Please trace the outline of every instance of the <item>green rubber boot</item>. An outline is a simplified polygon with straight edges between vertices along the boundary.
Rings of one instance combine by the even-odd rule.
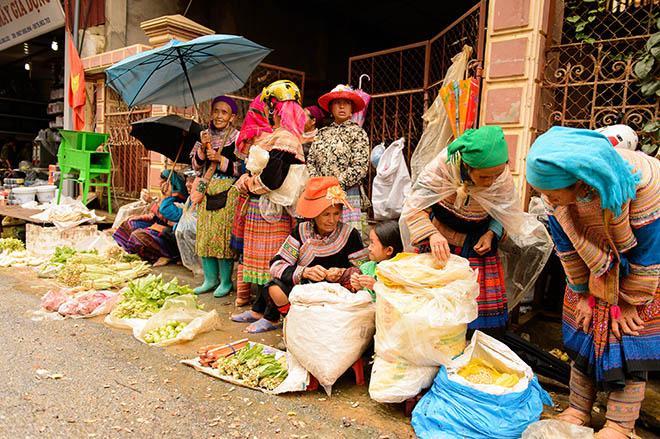
[[[218,264],[219,260],[217,258],[209,257],[202,257],[201,260],[204,276],[204,281],[202,285],[194,289],[194,293],[198,295],[209,292],[218,286],[218,271],[219,267]]]
[[[233,288],[232,281],[233,259],[218,259],[219,271],[219,275],[221,282],[214,292],[214,297],[218,298],[223,297],[229,294]]]

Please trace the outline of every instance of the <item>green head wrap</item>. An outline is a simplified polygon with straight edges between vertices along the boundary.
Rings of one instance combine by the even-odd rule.
[[[479,169],[494,167],[504,164],[508,161],[508,147],[501,127],[497,126],[484,126],[477,129],[468,129],[457,139],[448,146],[448,155],[451,156],[457,152],[461,154],[462,161],[472,168]]]

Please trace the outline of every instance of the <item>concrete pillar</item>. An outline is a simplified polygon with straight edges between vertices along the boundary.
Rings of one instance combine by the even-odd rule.
[[[110,49],[103,53],[81,59],[87,76],[102,74],[105,69],[127,57],[149,50],[167,43],[173,38],[182,41],[188,41],[201,36],[213,34],[213,30],[203,26],[181,15],[168,15],[144,21],[140,25],[148,40],[149,45],[135,44],[125,47],[121,29],[122,24],[113,23],[109,19],[108,36],[108,45]],[[147,186],[153,194],[159,192],[160,173],[166,163],[165,157],[156,153],[150,152],[148,156],[149,168],[147,176]],[[105,79],[100,79],[95,82],[97,86],[96,105],[96,132],[105,132]],[[159,116],[169,114],[170,108],[166,105],[152,105],[151,116]],[[110,6],[118,8],[126,4],[127,0],[106,0],[106,15]],[[188,163],[188,157],[180,157],[179,162]],[[125,19],[122,26],[125,31],[126,24]],[[122,44],[112,46],[120,40]]]
[[[526,154],[536,136],[537,128],[537,115],[539,111],[541,90],[540,86],[545,62],[544,53],[550,20],[552,0],[491,0],[489,4],[484,74],[480,120],[483,125],[502,125],[509,148],[511,169],[523,201],[527,199],[524,171]]]
[[[105,0],[105,19],[106,30],[105,35],[106,43],[105,50],[110,51],[118,49],[127,45],[127,36],[128,0]]]

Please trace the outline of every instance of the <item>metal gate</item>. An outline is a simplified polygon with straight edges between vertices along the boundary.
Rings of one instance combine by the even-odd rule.
[[[599,6],[603,9],[586,29],[595,37],[591,43],[580,42],[576,37],[576,25],[565,19],[560,43],[549,47],[546,53],[546,62],[543,83],[544,130],[553,125],[564,125],[592,129],[617,123],[627,124],[639,132],[647,122],[659,119],[659,104],[656,96],[647,97],[642,95],[633,70],[636,59],[651,34],[657,31],[655,27],[660,3],[656,0],[600,0]],[[587,16],[591,3],[566,2],[565,18]]]
[[[371,79],[363,90],[371,95],[371,99],[364,126],[373,146],[383,142],[388,143],[401,137],[406,139],[405,157],[408,162],[422,134],[424,128],[422,115],[436,97],[447,70],[451,63],[451,58],[461,51],[465,44],[473,48],[473,59],[468,66],[472,74],[480,76],[484,50],[485,30],[486,1],[484,0],[469,10],[462,16],[431,39],[417,43],[349,58],[349,82],[357,87],[361,75],[368,74]],[[368,177],[370,190],[374,170],[370,168]]]
[[[131,123],[151,116],[151,105],[136,107],[130,110],[116,92],[108,87],[105,87],[105,109],[104,116],[105,122],[104,127],[109,136],[108,144],[110,148],[113,164],[113,191],[118,197],[137,198],[141,190],[147,186],[147,178],[149,170],[149,156],[148,152],[141,143],[130,135]]]

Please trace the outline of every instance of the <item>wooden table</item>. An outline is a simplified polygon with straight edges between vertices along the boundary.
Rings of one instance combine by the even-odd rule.
[[[49,222],[40,221],[30,217],[43,211],[36,209],[26,209],[16,205],[8,205],[6,206],[0,206],[0,217],[6,216],[22,220],[28,222],[42,225],[51,223]],[[104,217],[104,220],[102,220],[95,223],[102,229],[112,225],[116,214],[110,214],[106,211],[96,210],[95,212],[97,216]]]

